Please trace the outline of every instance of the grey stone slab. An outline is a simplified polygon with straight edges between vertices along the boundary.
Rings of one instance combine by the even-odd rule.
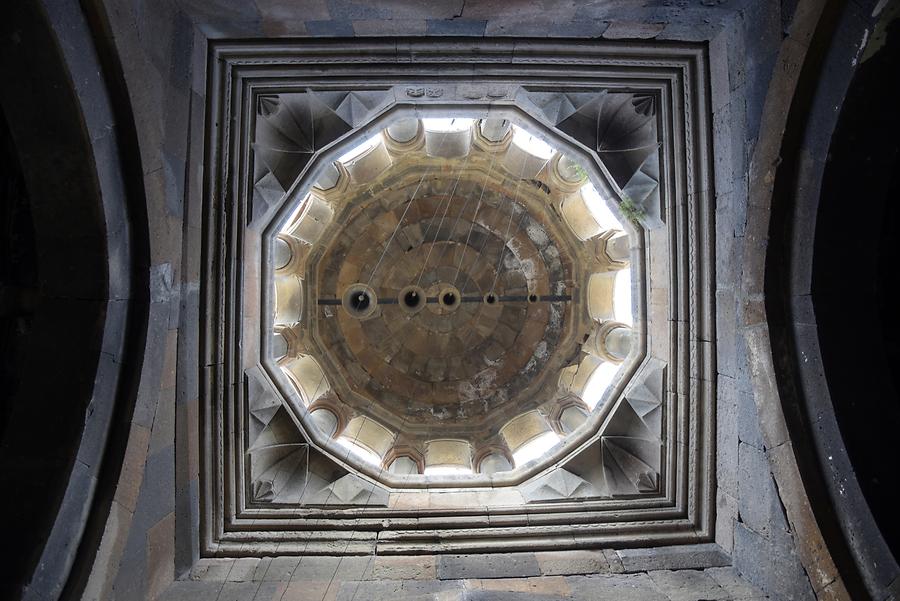
[[[280,556],[282,557],[273,557],[263,577],[263,581],[289,581],[294,571],[297,567],[300,561],[300,557]]]
[[[205,581],[215,581],[222,582],[226,580],[234,563],[234,559],[200,559],[192,568],[190,575],[190,580]]]
[[[204,581],[175,581],[158,597],[157,601],[216,601],[222,586],[222,582]]]
[[[738,492],[738,420],[736,396],[736,383],[732,378],[725,376],[720,376],[716,383],[717,390],[716,409],[717,432],[716,475],[719,489],[735,497]]]
[[[649,576],[660,590],[672,601],[697,601],[711,599],[722,600],[731,599],[730,595],[713,579],[703,572],[695,570],[687,570],[673,571],[666,570],[649,572]]]
[[[440,580],[484,578],[529,577],[541,575],[541,570],[534,553],[506,553],[500,554],[466,555],[443,555],[438,558],[437,569],[437,575]]]
[[[720,488],[717,492],[715,532],[715,542],[722,547],[724,552],[729,553],[733,550],[733,532],[734,524],[738,516],[738,503],[737,499]]]
[[[625,572],[641,572],[653,570],[688,569],[697,569],[730,565],[731,561],[728,555],[717,545],[713,543],[708,544],[620,550],[616,552],[622,562]]]
[[[249,582],[224,582],[216,601],[245,601],[253,599],[255,597],[261,583]]]
[[[354,34],[353,24],[348,20],[328,20],[324,21],[306,21],[305,25],[308,34],[314,36],[343,36],[352,37]]]
[[[147,530],[165,516],[174,511],[175,501],[174,444],[169,445],[154,453],[148,455],[144,470],[144,475],[135,511],[132,527]]]
[[[759,589],[740,576],[733,567],[722,567],[720,568],[711,568],[705,571],[706,573],[736,601],[746,601],[764,598],[764,593]]]
[[[572,590],[572,598],[582,601],[607,601],[613,599],[617,601],[668,601],[651,580],[645,573],[633,574],[602,575],[592,576],[576,576],[566,577],[566,581]]]
[[[466,592],[461,598],[462,601],[555,601],[572,599],[571,595],[563,595],[545,594],[520,591],[491,591],[478,590]]]
[[[734,554],[734,566],[740,575],[765,593],[778,599],[791,599],[795,601],[805,601],[815,599],[815,595],[805,572],[788,537],[778,542],[769,540],[738,522],[735,526]]]
[[[485,36],[487,21],[483,20],[458,19],[448,20],[444,20],[426,19],[426,33],[429,35],[452,35],[475,36]]]
[[[395,19],[391,20],[354,20],[352,23],[355,33],[360,36],[384,36],[407,35],[421,35],[425,33],[426,29],[426,23],[424,19]]]
[[[739,448],[739,494],[738,499],[740,520],[750,529],[765,536],[772,534],[774,529],[786,530],[786,522],[780,503],[774,480],[770,472],[768,458],[764,452],[742,442]]]
[[[759,420],[753,393],[745,391],[741,391],[737,397],[738,421],[738,432],[740,441],[761,450],[764,446]]]
[[[402,582],[401,586],[403,594],[412,596],[417,595],[423,595],[446,594],[450,592],[467,590],[463,580],[409,580]]]
[[[335,579],[340,580],[359,580],[365,578],[371,570],[373,556],[344,556],[340,557],[316,556],[309,556],[300,558],[291,578],[292,582],[307,580]]]
[[[536,552],[535,555],[543,576],[589,574],[605,573],[610,571],[610,567],[606,557],[602,550],[575,550],[573,551],[558,551]]]
[[[254,575],[260,562],[260,558],[236,558],[233,565],[227,577],[228,582],[248,582],[254,580]]]
[[[389,19],[393,17],[392,11],[387,8],[381,8],[377,3],[361,2],[350,0],[326,0],[328,11],[332,19]]]
[[[354,580],[341,583],[336,595],[336,601],[392,601],[414,597],[420,597],[421,595],[404,594],[401,580],[366,581]]]

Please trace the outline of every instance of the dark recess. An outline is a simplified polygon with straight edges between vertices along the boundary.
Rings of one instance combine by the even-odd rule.
[[[900,558],[900,513],[896,512],[900,486],[897,475],[900,446],[900,357],[898,351],[898,300],[895,283],[900,265],[900,144],[900,116],[895,101],[900,90],[900,20],[889,24],[887,44],[859,67],[851,83],[831,143],[828,162],[823,180],[815,237],[812,297],[818,323],[820,347],[827,381],[840,429],[859,483],[877,523],[894,556]]]

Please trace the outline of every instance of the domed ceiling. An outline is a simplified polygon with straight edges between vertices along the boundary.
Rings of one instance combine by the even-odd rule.
[[[484,114],[401,120],[355,143],[323,172],[283,225],[274,243],[275,278],[274,347],[320,430],[350,450],[350,459],[377,464],[396,474],[470,474],[512,470],[542,455],[577,430],[599,404],[616,368],[631,349],[629,238],[576,159],[554,147],[551,136],[525,124]],[[626,108],[637,116],[639,107],[629,103]]]
[[[203,538],[209,554],[300,554],[430,553],[549,548],[695,542],[711,533],[715,385],[714,242],[706,51],[702,46],[420,41],[369,41],[363,47],[335,42],[220,43],[211,53],[205,195],[200,365],[202,407]]]

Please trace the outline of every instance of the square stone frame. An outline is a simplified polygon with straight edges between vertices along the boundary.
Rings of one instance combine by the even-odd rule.
[[[715,509],[715,348],[713,203],[707,46],[702,44],[421,38],[396,40],[358,38],[354,40],[215,41],[209,44],[201,292],[201,345],[198,368],[201,374],[201,467],[200,550],[204,556],[316,555],[468,552],[644,546],[712,541]],[[640,249],[646,256],[663,248],[669,271],[668,286],[646,290],[647,304],[665,312],[666,322],[647,325],[665,333],[665,416],[662,437],[666,461],[658,494],[492,508],[463,506],[438,510],[380,507],[254,507],[244,496],[242,430],[248,390],[246,367],[258,359],[243,341],[244,325],[255,318],[259,329],[260,299],[244,293],[261,282],[246,282],[243,262],[261,250],[245,248],[245,232],[253,216],[250,147],[257,94],[282,92],[298,82],[312,86],[375,79],[389,85],[418,84],[432,90],[448,89],[470,101],[478,91],[489,101],[491,82],[656,92],[659,101],[664,226],[642,233]]]

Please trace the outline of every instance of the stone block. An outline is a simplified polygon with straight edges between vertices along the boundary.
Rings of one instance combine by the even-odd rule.
[[[418,596],[433,595],[435,596],[455,592],[461,592],[465,591],[465,584],[463,580],[411,580],[407,581],[401,581],[401,589],[404,596],[409,596],[413,597]]]
[[[253,581],[256,570],[260,562],[260,558],[236,558],[234,564],[227,577],[227,581],[232,582],[246,582]]]
[[[174,565],[175,513],[170,513],[158,522],[147,533],[147,593],[149,598],[155,598],[175,580]]]
[[[245,601],[249,599],[253,599],[256,595],[259,584],[251,582],[225,582],[216,601]]]
[[[355,20],[351,23],[357,36],[386,36],[409,35],[423,35],[426,30],[426,21],[423,19],[394,19],[390,20]]]
[[[733,548],[733,528],[738,515],[738,503],[737,499],[720,488],[717,492],[716,522],[715,525],[715,540],[718,545],[722,547],[723,551],[730,553]]]
[[[778,495],[765,452],[741,442],[739,449],[739,494],[738,498],[740,519],[746,527],[766,537],[774,534],[773,528],[786,528],[785,519],[778,499]]]
[[[371,578],[375,580],[430,580],[436,578],[436,557],[428,554],[423,556],[376,556],[372,564],[371,573]]]
[[[644,573],[638,574],[627,574],[567,577],[566,580],[573,592],[572,598],[587,601],[597,601],[614,599],[616,601],[669,601],[658,589],[650,578]]]
[[[137,504],[137,500],[143,478],[147,452],[149,445],[150,431],[145,427],[138,425],[132,425],[129,437],[122,469],[114,499],[132,514]]]
[[[353,24],[348,20],[324,20],[320,21],[306,21],[305,25],[307,33],[312,36],[335,36],[352,37],[354,34]]]
[[[438,558],[437,569],[437,577],[442,580],[467,579],[504,578],[538,576],[542,573],[534,553],[506,553],[504,554],[443,555]]]
[[[272,560],[272,557],[261,557],[256,565],[252,578],[253,581],[263,581],[266,573]]]
[[[567,598],[571,597],[571,589],[563,576],[543,576],[535,578],[510,578],[475,580],[466,581],[467,588],[476,590],[515,593],[528,593],[529,595]]]
[[[603,553],[610,568],[610,572],[618,574],[625,571],[622,561],[617,553],[614,549],[603,549]]]
[[[719,546],[713,543],[704,544],[638,549],[624,549],[616,552],[622,562],[625,572],[641,572],[653,570],[688,569],[697,569],[730,565],[730,559]]]
[[[288,583],[280,601],[325,601],[332,589],[335,591],[330,598],[333,599],[339,585],[328,578]]]
[[[430,19],[426,19],[426,35],[451,35],[474,36],[484,36],[486,28],[487,21],[483,20],[459,19],[448,20]]]
[[[402,582],[398,580],[368,581],[351,581],[341,582],[334,592],[336,601],[393,601],[410,598],[402,593]]]
[[[175,439],[175,395],[176,391],[175,387],[161,389],[152,428],[149,447],[149,453],[154,453],[171,444]]]
[[[626,21],[611,21],[608,27],[603,34],[604,39],[650,39],[654,38],[662,32],[665,27],[666,23],[650,23]]]
[[[694,570],[666,571],[653,571],[648,574],[659,589],[672,601],[697,601],[703,599],[727,599],[728,596],[715,580],[703,572]]]
[[[605,555],[602,550],[576,550],[574,551],[551,551],[534,553],[543,576],[605,573],[611,570]]]
[[[794,601],[804,601],[816,599],[809,580],[796,554],[789,536],[785,536],[778,542],[767,539],[739,523],[735,523],[734,566],[740,575],[759,588],[766,594],[779,599],[790,599]]]
[[[717,434],[716,475],[719,490],[723,491],[734,497],[738,495],[738,482],[737,478],[738,466],[738,419],[736,382],[731,378],[720,375],[716,383],[717,388],[716,407]]]
[[[234,563],[234,559],[200,559],[193,567],[190,573],[190,579],[200,581],[213,581],[224,582],[226,579]]]
[[[373,556],[307,556],[300,558],[290,579],[293,582],[321,579],[350,580],[360,580],[366,577],[372,566]]]
[[[289,581],[291,578],[300,561],[300,557],[283,556],[273,557],[263,577],[263,581]]]
[[[738,434],[740,442],[761,450],[765,447],[762,435],[755,400],[752,392],[740,391],[736,398],[737,405],[738,425]]]
[[[282,582],[260,582],[256,585],[258,586],[255,596],[253,597],[253,601],[282,601],[284,595],[288,585],[288,583]]]
[[[749,601],[758,599],[762,599],[764,595],[762,591],[741,577],[733,567],[721,567],[719,568],[711,568],[705,571],[734,601]]]
[[[217,601],[218,596],[222,585],[221,582],[205,581],[177,581],[172,583],[155,601]]]

